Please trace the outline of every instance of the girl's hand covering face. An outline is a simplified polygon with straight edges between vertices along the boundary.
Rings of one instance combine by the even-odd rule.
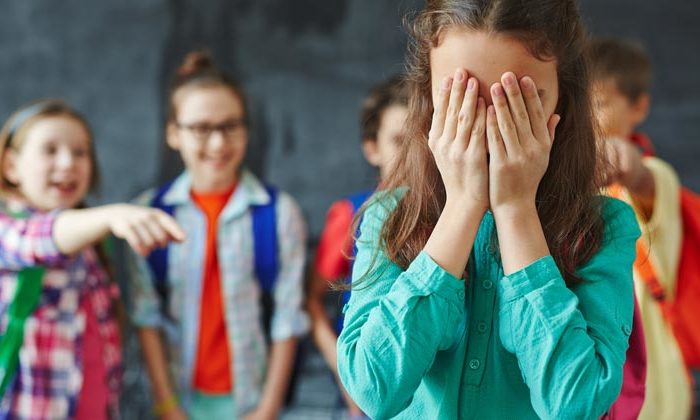
[[[486,127],[486,105],[484,99],[478,96],[479,88],[476,78],[470,78],[466,70],[458,69],[453,76],[444,78],[437,93],[428,141],[444,183],[448,202],[457,202],[461,205],[474,206],[484,211],[489,207],[489,201],[487,154],[485,133]]]
[[[560,115],[554,114],[548,119],[544,112],[537,88],[533,80],[527,76],[518,80],[513,72],[508,72],[502,75],[501,83],[496,83],[491,86],[491,93],[493,104],[488,107],[486,119],[488,146],[490,156],[489,169],[490,184],[489,191],[491,208],[495,212],[511,206],[534,205],[538,186],[547,169],[556,127],[560,120]]]

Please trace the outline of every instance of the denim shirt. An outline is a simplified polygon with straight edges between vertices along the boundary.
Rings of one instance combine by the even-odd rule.
[[[177,178],[164,197],[165,204],[175,206],[174,217],[187,233],[184,243],[173,243],[169,245],[167,282],[169,290],[168,317],[163,316],[160,297],[153,287],[152,272],[143,258],[130,251],[130,317],[137,326],[161,328],[166,332],[172,370],[176,379],[183,405],[187,408],[192,389],[193,375],[200,321],[199,316],[206,234],[206,218],[190,197],[191,176],[186,172]],[[238,186],[219,216],[217,238],[225,321],[232,355],[231,366],[237,411],[239,416],[256,407],[262,394],[267,367],[268,350],[260,321],[260,288],[254,272],[252,220],[250,205],[268,203],[270,199],[262,183],[249,172],[244,171]],[[298,205],[287,193],[279,192],[276,208],[280,266],[274,292],[275,308],[271,325],[271,338],[275,341],[301,336],[309,330],[309,320],[303,308],[303,272],[306,254],[306,228]],[[136,201],[147,205],[155,191],[150,190]]]
[[[635,257],[635,242],[640,233],[632,210],[620,201],[603,198],[604,238],[597,254],[576,270],[583,282],[568,289],[553,257],[547,256],[508,276],[504,275],[497,244],[495,224],[492,214],[487,212],[480,225],[468,264],[468,280],[457,279],[437,265],[425,252],[421,252],[405,271],[392,262],[378,245],[381,227],[396,201],[386,194],[369,207],[363,219],[353,275],[354,282],[361,278],[364,283],[356,288],[346,309],[346,323],[338,342],[338,366],[341,380],[358,405],[373,419],[401,418],[480,419],[528,419],[597,418],[607,410],[620,392],[624,359],[632,324],[633,306],[632,264]]]

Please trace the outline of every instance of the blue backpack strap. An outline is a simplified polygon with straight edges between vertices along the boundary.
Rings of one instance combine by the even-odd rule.
[[[352,204],[353,219],[362,206],[364,205],[374,192],[374,190],[369,190],[353,194],[347,197],[347,200]],[[345,290],[342,294],[340,300],[340,307],[338,313],[338,317],[336,321],[336,332],[339,334],[342,330],[344,321],[344,317],[342,313],[342,310],[349,301],[351,294],[351,290]],[[353,259],[357,254],[357,248],[356,243],[353,239],[352,254]],[[357,228],[353,236],[357,239],[360,235],[359,222]],[[345,280],[348,285],[351,283],[351,275]]]
[[[161,311],[167,318],[168,296],[167,278],[168,264],[168,245],[167,247],[158,248],[152,251],[147,258],[147,262],[153,274],[153,279],[154,287],[161,300]],[[157,208],[172,216],[174,213],[174,206],[165,204],[163,200],[164,196],[168,192],[174,181],[171,181],[158,188],[155,194],[149,204],[152,208]]]
[[[277,229],[276,206],[279,192],[273,187],[265,185],[265,187],[270,199],[266,204],[251,206],[254,247],[254,270],[261,289],[261,295],[262,323],[268,343],[271,339],[271,322],[274,309],[274,299],[273,292],[279,271],[279,251]]]
[[[277,277],[279,269],[278,244],[276,216],[276,206],[278,193],[276,189],[270,186],[266,186],[266,190],[270,197],[270,200],[267,204],[251,206],[254,244],[255,272],[263,291],[270,292],[273,290]]]
[[[279,191],[273,187],[266,184],[265,188],[270,198],[267,204],[251,206],[254,243],[254,261],[255,273],[261,288],[261,296],[262,322],[268,344],[271,343],[271,322],[275,307],[274,294],[274,289],[280,269],[279,252],[279,242],[277,232],[277,206]],[[301,363],[303,356],[302,346],[298,346],[288,387],[285,397],[285,403],[288,407],[295,395],[296,384],[300,375]]]

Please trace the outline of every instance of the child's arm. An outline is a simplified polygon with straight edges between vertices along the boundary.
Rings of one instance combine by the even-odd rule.
[[[138,336],[143,356],[147,369],[155,402],[155,413],[158,417],[172,419],[186,419],[184,414],[177,403],[176,396],[169,377],[165,351],[159,329],[153,328],[143,327],[138,329]]]
[[[280,265],[274,292],[274,311],[271,322],[271,332],[272,346],[267,376],[260,405],[256,410],[256,414],[265,413],[276,416],[283,405],[292,371],[298,337],[306,333],[309,328],[309,319],[303,307],[304,292],[303,287],[304,268],[306,257],[306,228],[299,207],[288,194],[280,192],[277,203],[277,227],[279,246]]]
[[[172,240],[179,241],[184,240],[184,233],[175,220],[161,210],[128,204],[113,204],[86,209],[70,210],[62,211],[56,218],[53,230],[54,241],[61,252],[68,255],[73,254],[92,244],[111,232],[117,237],[126,240],[132,248],[142,255],[146,255],[154,248],[165,245]]]
[[[154,286],[154,280],[152,271],[145,258],[136,254],[133,249],[127,249],[125,262],[128,273],[128,290],[129,317],[136,328],[143,358],[147,369],[154,402],[154,411],[158,411],[162,414],[155,416],[164,419],[182,419],[186,418],[180,409],[176,399],[176,394],[169,373],[165,343],[162,334],[165,320],[162,311],[162,301]]]
[[[535,204],[537,188],[547,168],[558,115],[546,118],[534,82],[527,77],[518,82],[511,72],[502,77],[503,85],[495,84],[491,89],[494,105],[488,116],[491,185],[490,197],[498,234],[505,277],[499,283],[500,326],[499,334],[504,347],[516,356],[524,379],[530,390],[533,408],[542,418],[597,418],[607,410],[619,393],[622,381],[622,368],[631,327],[633,304],[632,267],[639,230],[631,210],[621,202],[614,202],[603,209],[607,224],[600,252],[578,273],[584,280],[579,287],[569,289],[549,252]]]
[[[337,370],[336,366],[337,362],[336,346],[337,336],[324,305],[324,298],[328,292],[329,280],[320,275],[316,270],[313,270],[310,281],[310,285],[307,303],[307,307],[311,322],[311,334],[314,341],[318,347],[327,364],[333,373],[337,376]]]
[[[631,195],[634,203],[645,221],[652,219],[655,201],[656,189],[654,174],[644,162],[642,155],[638,148],[630,142],[622,139],[607,139],[604,144],[606,155],[610,164],[607,175],[607,182],[611,184],[617,182],[626,188]]]
[[[335,281],[343,282],[349,275],[352,244],[352,230],[353,212],[352,203],[347,200],[339,200],[331,205],[328,211],[325,224],[321,234],[310,278],[310,284],[307,303],[307,307],[311,321],[311,335],[333,373],[337,376],[337,361],[336,348],[337,334],[325,308],[324,299],[328,293],[331,283]],[[337,298],[341,299],[340,295],[336,293]]]
[[[425,252],[421,252],[405,271],[391,261],[380,246],[380,229],[388,215],[393,198],[384,197],[370,206],[364,214],[356,259],[353,268],[353,282],[357,287],[353,290],[345,315],[345,324],[337,343],[338,371],[343,384],[354,401],[371,418],[390,418],[397,415],[409,405],[424,375],[430,368],[438,351],[451,349],[466,331],[465,297],[465,282],[453,276],[442,268]]]
[[[353,269],[353,292],[346,316],[346,324],[338,342],[338,370],[342,381],[351,396],[370,417],[387,418],[397,415],[409,405],[425,374],[430,368],[438,351],[450,349],[465,332],[465,283],[459,280],[464,272],[478,228],[488,204],[488,176],[485,139],[485,101],[478,97],[478,83],[474,78],[469,80],[465,71],[460,69],[456,72],[454,80],[446,78],[439,88],[428,142],[445,186],[447,199],[441,214],[422,252],[403,271],[385,255],[380,239],[382,226],[389,212],[390,197],[369,207],[364,215],[356,260]]]
[[[298,341],[296,337],[286,339],[272,342],[268,364],[268,369],[260,405],[251,413],[245,416],[246,420],[265,420],[278,418],[279,413],[283,406],[289,383],[294,365]]]
[[[580,285],[568,288],[552,257],[548,256],[505,276],[499,284],[498,302],[500,314],[499,337],[505,348],[516,356],[524,379],[530,390],[534,410],[543,418],[597,418],[607,410],[620,392],[625,355],[632,327],[633,295],[632,265],[635,257],[635,245],[639,232],[634,215],[629,207],[618,201],[611,201],[606,206],[606,231],[601,250],[576,273],[583,279]],[[530,222],[521,220],[518,224],[526,225]]]

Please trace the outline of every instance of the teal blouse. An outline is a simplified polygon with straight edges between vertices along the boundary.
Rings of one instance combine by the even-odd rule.
[[[381,226],[396,202],[386,194],[367,209],[361,227],[353,273],[353,280],[363,279],[345,309],[345,326],[338,340],[338,367],[341,380],[353,399],[372,419],[531,419],[594,419],[605,413],[621,391],[622,369],[631,331],[634,302],[632,272],[636,241],[640,234],[633,211],[621,201],[603,198],[604,238],[599,252],[576,272],[586,281],[568,289],[553,257],[547,256],[508,276],[504,275],[497,244],[494,217],[488,212],[481,223],[467,267],[468,280],[457,279],[442,269],[424,252],[420,253],[405,271],[392,262],[378,245]]]

